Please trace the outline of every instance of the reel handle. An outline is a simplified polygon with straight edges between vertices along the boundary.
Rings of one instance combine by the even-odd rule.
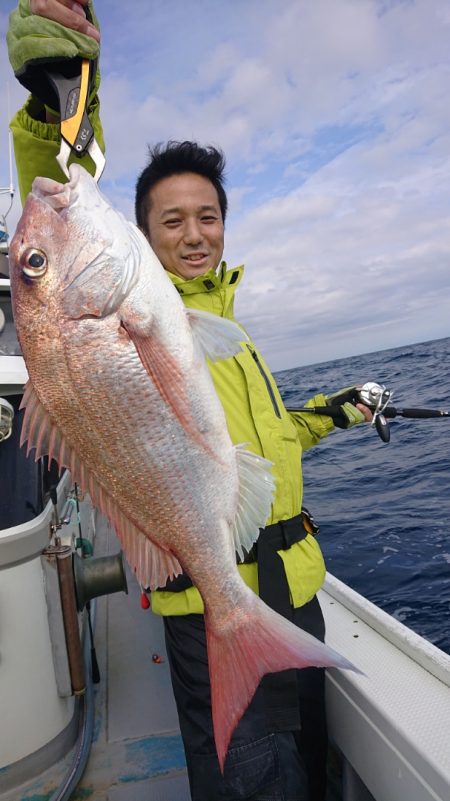
[[[388,443],[390,440],[390,427],[388,422],[383,414],[377,414],[375,421],[375,427],[378,434],[383,442]]]

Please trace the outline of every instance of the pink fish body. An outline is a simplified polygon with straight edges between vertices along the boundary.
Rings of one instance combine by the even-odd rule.
[[[188,310],[143,235],[108,204],[89,175],[78,165],[70,167],[71,181],[65,185],[37,177],[10,248],[12,294],[16,327],[30,378],[24,394],[25,415],[22,437],[39,457],[45,453],[70,470],[73,477],[115,526],[126,556],[140,583],[155,589],[185,569],[204,600],[215,741],[222,770],[231,735],[264,673],[311,665],[352,667],[344,658],[273,612],[244,584],[236,567],[236,556],[251,548],[269,515],[274,488],[269,462],[230,441],[222,407],[213,386],[205,358],[227,358],[238,352],[245,335],[235,323],[203,312]]]

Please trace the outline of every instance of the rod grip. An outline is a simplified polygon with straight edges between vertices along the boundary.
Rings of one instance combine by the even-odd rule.
[[[291,407],[287,407],[287,411],[305,413],[312,413],[314,414],[328,416],[334,419],[340,419],[342,414],[340,406],[335,406],[329,405],[331,406],[318,407],[320,406],[309,407],[295,408]]]
[[[402,409],[401,414],[403,417],[414,418],[424,418],[422,419],[431,418],[448,417],[450,413],[443,411],[439,410],[414,408],[405,408],[407,409]]]

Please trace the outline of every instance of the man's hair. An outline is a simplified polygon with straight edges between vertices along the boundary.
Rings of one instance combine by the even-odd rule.
[[[202,147],[195,142],[189,141],[180,142],[171,140],[167,144],[159,143],[153,147],[149,147],[149,163],[139,177],[136,184],[135,205],[136,223],[148,237],[148,215],[151,207],[150,194],[151,189],[161,180],[177,174],[190,173],[196,173],[211,181],[217,192],[223,221],[225,221],[228,203],[224,187],[224,181],[225,158],[222,151],[212,146]]]

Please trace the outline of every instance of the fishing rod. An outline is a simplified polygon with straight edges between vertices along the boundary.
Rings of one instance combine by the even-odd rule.
[[[9,169],[9,187],[0,187],[0,195],[9,194],[10,198],[10,204],[6,213],[0,215],[0,242],[7,240],[6,218],[11,210],[13,203],[15,191],[13,180],[13,159],[12,154],[13,150],[12,137],[12,132],[9,128],[8,135],[8,147]],[[8,121],[11,117],[10,110],[10,99],[9,82],[7,82],[7,105]]]
[[[371,424],[376,430],[383,442],[388,443],[390,439],[390,428],[388,420],[398,417],[421,419],[433,419],[445,417],[450,417],[450,412],[441,410],[416,408],[405,408],[401,409],[388,405],[393,396],[393,391],[375,382],[368,382],[360,388],[353,388],[345,399],[353,404],[362,403],[372,410],[373,418]],[[328,416],[337,421],[342,421],[342,413],[340,405],[330,405],[322,407],[317,406],[298,408],[289,408],[286,410]]]
[[[9,275],[8,257],[9,247],[9,236],[7,222],[7,217],[12,209],[15,191],[13,181],[13,164],[12,153],[13,149],[12,140],[12,132],[9,128],[8,137],[9,165],[9,187],[0,187],[0,196],[8,194],[10,199],[9,206],[5,213],[0,213],[0,277],[4,278]],[[7,83],[7,98],[8,120],[11,118],[10,111],[9,83]],[[0,330],[2,327],[0,320]]]

